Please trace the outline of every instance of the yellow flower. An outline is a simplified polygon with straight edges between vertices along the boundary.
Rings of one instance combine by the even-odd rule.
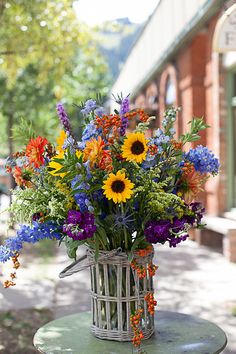
[[[104,189],[104,193],[107,199],[111,200],[111,199],[116,203],[126,202],[127,199],[130,199],[133,192],[132,190],[134,186],[134,185],[130,180],[125,177],[125,173],[118,171],[116,174],[110,173],[108,177],[104,182],[104,184],[102,188]]]
[[[65,175],[65,173],[58,173],[59,170],[64,166],[60,164],[61,163],[55,161],[55,159],[63,159],[64,157],[64,151],[61,152],[53,157],[49,163],[48,166],[49,168],[53,168],[53,170],[50,170],[49,173],[54,176],[59,176],[63,178]]]
[[[140,163],[145,160],[147,151],[148,150],[147,141],[145,138],[144,134],[139,132],[135,132],[137,133],[131,133],[127,134],[127,138],[126,138],[122,147],[122,157],[129,161],[134,161],[138,163]]]
[[[61,132],[60,130],[60,134],[59,136],[56,140],[57,144],[58,144],[56,148],[56,149],[59,153],[63,152],[63,151],[62,147],[64,143],[67,136],[66,135],[65,131],[63,129]]]

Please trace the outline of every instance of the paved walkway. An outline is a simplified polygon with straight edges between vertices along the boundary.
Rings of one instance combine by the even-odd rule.
[[[236,305],[236,264],[228,263],[221,254],[214,252],[191,241],[187,241],[175,249],[170,249],[164,246],[156,246],[156,261],[159,265],[158,277],[156,277],[156,297],[158,301],[158,309],[176,311],[196,315],[214,322],[224,329],[228,337],[229,343],[223,354],[236,354],[236,317],[232,317],[232,310]],[[0,311],[12,308],[43,307],[54,308],[55,318],[78,311],[85,311],[90,309],[89,289],[90,283],[89,271],[87,270],[64,279],[58,280],[58,274],[69,262],[64,252],[60,249],[56,261],[52,264],[42,265],[36,261],[28,268],[19,272],[19,276],[16,287],[8,290],[0,289]]]

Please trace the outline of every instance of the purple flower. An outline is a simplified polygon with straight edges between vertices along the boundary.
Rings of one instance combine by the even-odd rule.
[[[70,210],[68,213],[68,217],[63,226],[63,231],[66,235],[75,240],[85,240],[89,238],[92,238],[97,228],[95,224],[95,222],[94,215],[88,212],[83,213],[79,211],[74,210]]]
[[[125,113],[129,112],[129,101],[128,97],[127,97],[123,99],[121,103],[120,113],[121,117],[121,122],[120,135],[123,136],[125,135],[127,127],[128,127],[128,119],[129,118],[125,117]]]
[[[148,242],[153,243],[165,243],[169,237],[170,235],[170,231],[169,233],[170,227],[170,221],[168,220],[162,220],[158,221],[150,221],[146,224],[144,233]]]
[[[179,244],[181,242],[186,240],[189,236],[188,234],[183,234],[185,235],[181,235],[177,237],[173,237],[173,234],[171,237],[169,241],[169,246],[172,247],[176,247],[178,243]]]
[[[65,131],[69,133],[69,136],[71,133],[71,126],[70,121],[68,117],[66,112],[62,103],[58,103],[57,106],[57,113],[63,127]]]
[[[146,238],[148,242],[156,244],[156,243],[160,243],[163,244],[167,241],[169,242],[169,246],[172,247],[176,247],[176,245],[182,241],[186,240],[188,236],[187,232],[185,232],[186,225],[186,221],[184,218],[180,219],[175,218],[172,223],[170,220],[150,221],[145,225],[145,228],[144,233]],[[177,233],[182,233],[183,234],[179,234]]]

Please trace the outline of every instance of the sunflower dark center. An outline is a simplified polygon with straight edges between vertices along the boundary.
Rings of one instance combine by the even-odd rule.
[[[122,193],[124,191],[125,187],[125,185],[123,181],[117,180],[113,182],[111,187],[113,192],[118,193]]]
[[[139,141],[136,141],[132,144],[131,151],[134,155],[139,155],[143,153],[145,149],[144,150],[144,145],[143,143]]]

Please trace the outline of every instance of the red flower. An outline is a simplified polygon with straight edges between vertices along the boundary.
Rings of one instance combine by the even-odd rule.
[[[35,168],[39,168],[42,165],[44,165],[44,158],[45,146],[49,143],[47,139],[40,136],[39,136],[35,139],[31,139],[28,144],[26,148],[26,155],[28,158],[30,163],[34,165]]]

